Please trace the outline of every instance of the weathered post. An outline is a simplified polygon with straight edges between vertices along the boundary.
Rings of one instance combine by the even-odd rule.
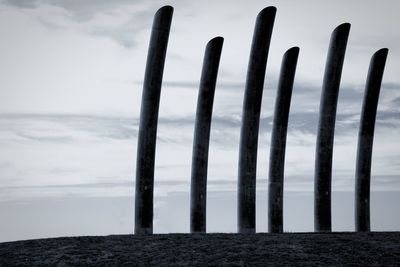
[[[370,192],[371,166],[373,143],[376,114],[378,102],[382,79],[388,51],[389,50],[385,48],[377,51],[371,59],[367,78],[359,129],[357,156],[356,169],[355,196],[355,223],[356,231],[370,231]]]
[[[209,41],[206,47],[203,63],[197,106],[195,127],[192,159],[191,182],[191,196],[190,219],[190,225],[191,233],[206,233],[206,207],[207,185],[208,152],[209,148],[210,129],[215,89],[219,65],[223,43],[223,37],[216,37]]]
[[[315,231],[319,232],[324,231],[331,231],[331,183],[332,159],[334,136],[337,102],[343,64],[350,28],[350,23],[345,23],[338,26],[333,32],[331,36],[324,76],[322,88],[322,93],[320,103],[318,133],[317,137],[315,167],[314,210],[314,215]]]
[[[299,47],[293,47],[285,53],[283,57],[278,85],[275,105],[274,118],[271,141],[269,168],[269,190],[268,213],[268,218],[269,232],[276,233],[283,232],[283,198],[284,176],[285,153],[288,119],[293,86],[299,50]]]
[[[148,52],[144,81],[142,97],[138,140],[136,174],[135,203],[135,234],[153,234],[153,208],[154,166],[159,105],[162,79],[165,59],[173,11],[172,6],[164,6],[157,11],[154,18]]]
[[[238,178],[238,233],[255,233],[255,206],[256,184],[257,149],[258,143],[259,125],[260,113],[266,66],[272,32],[276,11],[276,7],[267,7],[260,12],[257,17],[252,43],[246,81],[245,91],[243,105],[242,122],[240,140]]]

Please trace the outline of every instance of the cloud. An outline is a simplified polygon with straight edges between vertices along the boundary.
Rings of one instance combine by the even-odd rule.
[[[0,119],[0,141],[3,149],[0,155],[0,186],[0,199],[12,199],[30,196],[85,195],[95,196],[106,195],[131,195],[134,176],[138,118],[131,117],[54,114],[1,114]],[[184,116],[182,117],[160,118],[156,158],[156,188],[158,195],[164,195],[168,192],[187,192],[190,187],[190,172],[194,117]],[[286,174],[289,190],[312,190],[314,160],[314,149],[316,137],[317,113],[297,112],[292,114],[289,123],[286,162]],[[209,182],[210,190],[232,190],[236,189],[238,149],[241,120],[236,116],[215,116],[212,123],[209,162]],[[374,142],[374,157],[373,164],[374,188],[383,190],[388,187],[398,171],[398,151],[395,146],[396,132],[400,127],[398,113],[382,112],[377,118],[377,131]],[[353,186],[354,168],[358,126],[358,115],[344,114],[337,117],[337,121],[334,152],[334,187],[346,191]],[[258,170],[261,187],[264,189],[268,171],[268,156],[272,116],[261,117]],[[398,189],[397,183],[392,182],[393,188]]]
[[[139,118],[129,117],[84,115],[78,114],[74,115],[68,114],[2,114],[0,117],[0,131],[14,132],[17,137],[33,141],[63,143],[72,142],[73,138],[80,137],[88,134],[97,138],[103,138],[119,140],[131,140],[137,138],[139,123]],[[160,141],[178,143],[192,142],[193,132],[195,120],[194,116],[176,116],[170,117],[160,116],[158,122],[162,132],[159,132],[158,137]],[[215,114],[212,118],[211,126],[212,138],[219,143],[223,144],[229,143],[225,136],[229,136],[234,133],[235,137],[240,132],[241,122],[240,114],[228,115]],[[316,135],[318,124],[318,113],[304,111],[302,112],[298,111],[289,113],[288,134],[300,132]],[[343,114],[339,113],[336,118],[336,136],[345,136],[358,131],[360,115],[359,113],[347,113]],[[400,128],[400,113],[397,111],[378,111],[376,122],[377,127],[396,129]],[[260,134],[272,132],[273,116],[262,116],[260,119]]]
[[[77,138],[85,137],[87,133],[92,137],[122,140],[136,138],[138,130],[138,120],[124,117],[105,117],[90,115],[74,115],[52,114],[2,114],[0,117],[0,131],[5,132],[12,132],[18,137],[32,141],[58,143],[68,143],[72,142]]]
[[[163,81],[163,86],[167,87],[184,88],[198,90],[200,83],[200,81]],[[245,83],[235,82],[218,82],[217,80],[216,89],[217,90],[229,90],[244,89],[245,87]],[[137,84],[143,84],[143,82],[138,80]]]
[[[396,107],[399,107],[400,105],[400,97],[398,97],[392,100],[392,104]]]
[[[59,29],[69,30],[72,28],[88,33],[94,36],[101,36],[110,38],[127,48],[131,48],[136,44],[138,36],[141,31],[150,29],[153,16],[158,7],[154,2],[148,1],[130,1],[126,0],[108,1],[103,0],[91,1],[78,1],[46,0],[18,1],[8,0],[3,3],[14,7],[31,10],[31,14],[37,17],[38,21],[42,23],[45,27],[55,30]],[[58,12],[58,16],[49,16],[47,11],[51,10],[62,11],[65,13]]]
[[[10,5],[21,8],[35,8],[36,6],[38,1],[36,0],[4,0],[4,3]]]
[[[136,5],[142,5],[142,1],[121,0],[109,1],[105,0],[87,1],[72,0],[68,1],[58,0],[4,0],[4,3],[8,5],[13,6],[20,8],[34,9],[42,5],[49,5],[62,8],[69,12],[78,20],[89,20],[93,18],[96,14],[103,13],[110,13],[114,10],[121,7]]]

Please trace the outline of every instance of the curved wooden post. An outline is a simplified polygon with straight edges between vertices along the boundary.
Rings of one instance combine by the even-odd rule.
[[[208,156],[210,132],[214,95],[220,59],[223,43],[223,37],[216,37],[211,40],[207,44],[204,57],[198,98],[196,116],[192,160],[191,185],[191,192],[190,225],[191,233],[206,233],[206,207],[207,185],[207,178]]]
[[[338,26],[333,32],[331,36],[322,88],[322,93],[320,103],[318,133],[317,138],[315,163],[314,214],[315,231],[319,232],[324,231],[331,231],[331,182],[332,160],[334,136],[337,102],[342,70],[350,27],[350,23],[345,23]]]
[[[269,232],[276,233],[283,232],[283,199],[284,177],[285,154],[287,129],[290,105],[295,74],[299,51],[299,47],[293,47],[284,54],[282,62],[280,74],[275,105],[274,118],[271,141],[269,167],[269,185],[268,218]]]
[[[260,12],[257,17],[252,43],[248,68],[243,105],[242,122],[240,139],[238,181],[238,233],[255,233],[255,205],[256,183],[257,150],[258,142],[260,112],[262,99],[266,66],[272,32],[276,11],[276,7],[267,7]]]
[[[367,79],[365,92],[360,122],[358,141],[356,172],[355,195],[355,223],[356,231],[370,231],[370,191],[371,169],[372,152],[376,114],[381,84],[387,56],[389,50],[385,48],[377,51],[371,59]]]
[[[161,86],[165,59],[173,11],[172,6],[164,6],[157,11],[154,18],[148,52],[144,81],[141,106],[140,121],[138,139],[136,175],[135,202],[135,234],[153,234],[153,202],[154,180],[154,165],[158,116]]]

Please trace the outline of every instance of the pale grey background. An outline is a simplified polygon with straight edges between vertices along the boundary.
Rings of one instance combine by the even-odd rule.
[[[257,232],[267,231],[266,216],[268,154],[275,93],[281,58],[286,49],[296,45],[301,48],[293,95],[288,134],[285,187],[285,231],[313,231],[312,204],[314,156],[318,107],[327,48],[331,31],[344,21],[352,24],[344,66],[338,106],[333,168],[333,230],[354,230],[353,213],[354,172],[358,124],[366,75],[370,58],[377,49],[388,47],[389,51],[378,110],[372,169],[372,229],[377,230],[400,230],[400,216],[396,206],[400,199],[399,87],[400,47],[398,1],[310,1],[222,1],[54,0],[0,0],[0,241],[69,235],[133,233],[134,178],[139,109],[147,48],[153,15],[159,7],[169,4],[175,7],[161,98],[155,177],[155,232],[187,232],[189,228],[189,187],[194,115],[204,47],[208,40],[219,34],[225,38],[216,92],[210,146],[208,213],[208,231],[236,232],[236,193],[238,144],[244,84],[255,17],[262,8],[273,4],[278,8],[269,57],[263,101],[259,145],[257,207]]]

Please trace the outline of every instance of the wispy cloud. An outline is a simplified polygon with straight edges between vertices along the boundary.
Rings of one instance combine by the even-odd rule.
[[[32,8],[36,7],[37,3],[37,0],[3,0],[3,2],[9,5],[11,5],[22,8]]]
[[[138,33],[150,27],[153,15],[159,6],[153,1],[143,2],[145,1],[128,1],[124,0],[110,1],[74,1],[44,0],[34,0],[20,1],[7,0],[3,3],[14,7],[31,10],[33,13],[43,25],[54,30],[61,29],[69,30],[72,29],[77,29],[92,35],[110,38],[127,48],[131,48],[136,44],[136,40]],[[45,14],[53,9],[58,12],[58,16],[48,16]]]

